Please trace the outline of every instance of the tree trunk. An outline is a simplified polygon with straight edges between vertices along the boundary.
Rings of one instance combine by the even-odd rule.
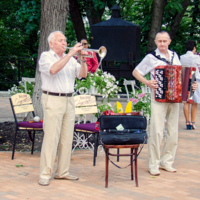
[[[104,7],[100,8],[97,6],[95,8],[93,1],[89,0],[85,0],[84,6],[85,5],[84,9],[86,12],[87,17],[89,21],[90,27],[91,28],[93,24],[95,24],[101,22],[101,18],[104,12],[105,8],[105,4],[104,3]],[[100,1],[106,3],[107,0],[102,0]]]
[[[69,0],[69,8],[71,9],[69,9],[71,17],[74,27],[77,39],[80,43],[81,39],[87,39],[87,38],[84,25],[83,21],[79,7],[78,1],[76,0]]]
[[[156,46],[155,41],[154,43],[156,33],[160,31],[161,29],[162,22],[164,10],[164,8],[166,4],[166,0],[153,0],[152,12],[151,25],[150,32],[149,32],[147,48],[146,53],[153,52],[151,51],[155,50]]]
[[[183,17],[186,10],[190,3],[190,0],[184,0],[182,4],[182,8],[183,8],[181,12],[182,13],[177,13],[176,15],[172,26],[170,32],[171,39],[173,39],[175,36],[177,32],[181,21]]]
[[[38,53],[37,64],[35,78],[35,86],[33,96],[33,102],[35,113],[35,114],[41,118],[43,117],[43,114],[41,102],[41,96],[42,92],[41,87],[41,77],[40,75],[38,61],[42,52],[45,51],[49,50],[49,46],[47,40],[48,35],[53,31],[59,30],[65,33],[66,24],[69,8],[69,0],[41,0],[41,11],[40,32],[40,39]]]

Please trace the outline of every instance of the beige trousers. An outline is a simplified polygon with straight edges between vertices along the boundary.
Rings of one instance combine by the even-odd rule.
[[[44,136],[42,146],[40,162],[40,178],[45,179],[50,179],[52,175],[55,160],[57,151],[58,151],[57,160],[57,165],[55,175],[58,175],[59,177],[63,177],[69,174],[69,170],[71,157],[71,153],[73,137],[75,114],[74,100],[73,97],[65,97],[48,95],[43,93],[41,98],[42,102],[44,118],[43,116],[43,124]]]
[[[174,161],[177,147],[178,139],[178,128],[179,108],[179,104],[177,103],[162,103],[155,101],[154,92],[152,92],[151,97],[151,116],[150,135],[148,139],[149,158],[149,162],[148,164],[149,169],[158,170],[160,165],[165,166],[172,166],[172,165]],[[160,153],[160,148],[163,137],[164,126],[165,124],[165,118],[167,121],[166,126],[167,130],[167,134],[165,138],[164,145],[161,156]]]

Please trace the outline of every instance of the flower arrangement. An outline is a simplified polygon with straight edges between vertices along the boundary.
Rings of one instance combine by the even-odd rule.
[[[118,85],[118,81],[116,81],[115,77],[109,73],[103,71],[99,69],[97,69],[97,70],[93,75],[92,73],[88,73],[88,76],[84,79],[80,80],[76,79],[75,89],[78,90],[86,88],[86,89],[90,89],[91,86],[95,87],[97,90],[97,95],[102,95],[103,98],[108,98],[108,102],[109,102],[109,98],[118,96],[117,95],[117,93],[121,91],[121,89]]]
[[[115,113],[117,113],[117,108],[115,104],[114,108],[110,103],[102,103],[98,104],[97,102],[98,113],[101,113],[108,110],[113,111]]]
[[[130,98],[130,101],[134,102],[133,103],[133,111],[141,111],[144,113],[142,114],[146,116],[146,117],[150,117],[151,113],[151,99],[150,94],[141,93],[143,92],[140,90],[136,90],[135,94],[131,93],[132,98]]]
[[[20,81],[19,84],[19,86],[17,86],[14,84],[12,88],[8,90],[9,95],[11,96],[18,93],[25,93],[25,86],[24,82]],[[32,96],[34,89],[34,83],[32,82],[26,82],[26,86],[27,90],[26,93],[30,95],[32,98]]]

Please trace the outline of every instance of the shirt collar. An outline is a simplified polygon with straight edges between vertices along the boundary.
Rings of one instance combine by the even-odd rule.
[[[191,51],[187,51],[186,54],[190,55],[194,55],[195,54]]]
[[[165,58],[166,59],[165,55],[163,53],[162,54],[158,48],[154,51],[156,52],[156,56],[160,55],[161,58]],[[172,51],[170,51],[169,49],[167,50],[170,58],[172,57]]]

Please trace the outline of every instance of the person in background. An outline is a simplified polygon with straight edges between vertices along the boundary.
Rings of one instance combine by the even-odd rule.
[[[75,78],[87,77],[87,67],[85,57],[81,57],[81,64],[79,64],[73,56],[80,51],[83,55],[87,55],[87,52],[81,51],[83,47],[81,43],[77,43],[66,55],[65,52],[67,47],[66,36],[60,31],[54,31],[48,37],[48,41],[50,50],[42,53],[39,60],[39,70],[41,73],[42,88],[43,92],[41,99],[43,110],[43,124],[44,136],[42,146],[40,164],[39,184],[43,186],[48,186],[52,175],[57,151],[58,151],[57,165],[54,179],[71,180],[78,180],[78,177],[74,176],[69,173],[73,136],[75,113],[74,99],[72,95],[74,91],[74,86]]]
[[[86,57],[86,62],[88,66],[88,72],[95,73],[99,65],[96,54],[95,52],[88,52],[88,55],[93,55],[93,58]],[[84,48],[88,49],[89,45],[88,41],[86,40],[88,39],[82,39],[81,42]]]
[[[151,175],[155,176],[160,175],[159,168],[165,170],[169,172],[176,172],[177,170],[171,166],[174,162],[178,141],[178,129],[179,107],[179,103],[169,103],[159,102],[155,101],[155,96],[154,92],[158,87],[157,81],[154,78],[154,68],[161,65],[181,65],[178,55],[174,52],[168,49],[171,42],[170,36],[168,32],[162,31],[157,33],[155,37],[155,41],[157,48],[154,52],[147,54],[144,58],[136,67],[133,71],[133,76],[140,81],[152,89],[151,100],[151,118],[150,133],[148,139],[148,159],[149,157],[148,166],[148,170]],[[163,137],[163,133],[165,120],[166,118],[167,133],[162,153],[160,156],[160,148]],[[144,76],[150,72],[151,76],[151,80],[148,80],[142,76]],[[193,84],[194,91],[197,87],[197,83]]]
[[[197,73],[196,73],[197,75],[200,65],[200,56],[198,55],[196,55],[196,42],[192,40],[190,40],[186,43],[185,48],[186,46],[186,54],[180,56],[180,60],[182,65],[184,66],[191,67],[196,67]],[[191,122],[189,119],[190,104],[186,102],[187,103],[184,103],[183,109],[186,121],[186,129],[196,129],[195,122],[197,111],[197,104],[198,98],[195,98],[197,95],[198,90],[200,90],[200,85],[197,90],[194,93],[193,98],[193,102],[191,108]]]

